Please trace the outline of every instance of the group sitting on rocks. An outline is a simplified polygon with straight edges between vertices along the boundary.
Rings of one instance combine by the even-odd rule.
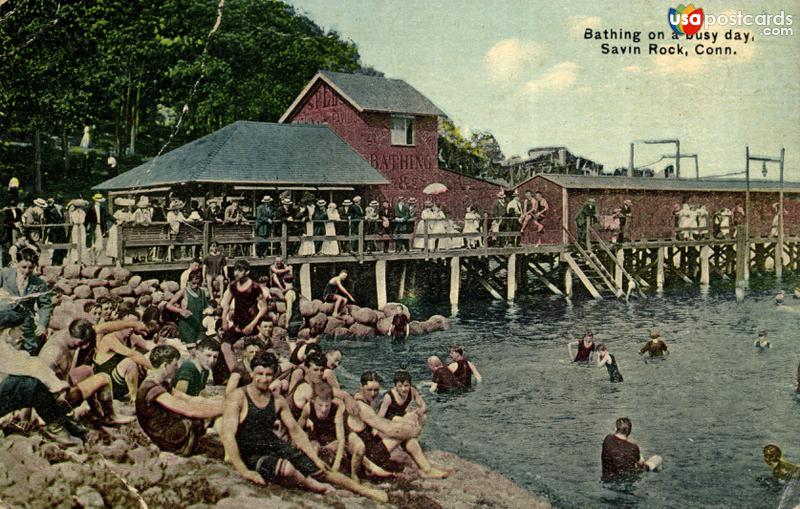
[[[336,369],[343,359],[340,350],[322,351],[318,342],[324,334],[334,338],[387,335],[399,338],[448,327],[446,318],[437,315],[424,322],[411,321],[407,307],[393,302],[378,310],[354,306],[352,294],[345,286],[346,270],[331,280],[333,298],[312,301],[293,289],[293,271],[278,257],[266,277],[254,278],[246,260],[235,260],[230,281],[224,267],[212,274],[203,260],[194,260],[178,281],[144,280],[125,269],[75,265],[43,267],[38,276],[38,253],[22,248],[18,267],[0,270],[0,329],[0,427],[29,424],[33,418],[23,410],[31,407],[45,424],[44,433],[59,445],[80,444],[88,429],[77,420],[97,426],[116,426],[137,420],[142,430],[159,449],[179,455],[192,455],[206,434],[219,434],[226,458],[243,477],[259,484],[274,480],[288,481],[325,494],[337,486],[379,501],[387,501],[386,492],[360,482],[361,477],[389,477],[407,466],[424,478],[446,478],[448,471],[431,464],[417,440],[425,422],[425,406],[408,373],[401,369],[394,376],[394,387],[382,398],[379,411],[372,408],[382,380],[375,371],[364,371],[357,393],[346,393],[337,381]],[[451,353],[461,386],[477,371],[457,347]],[[404,451],[407,465],[398,462],[394,451]]]

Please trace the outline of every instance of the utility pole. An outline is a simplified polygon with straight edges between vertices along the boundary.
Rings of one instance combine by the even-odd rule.
[[[779,176],[780,180],[779,187],[777,242],[775,248],[775,257],[774,264],[777,277],[782,277],[783,261],[784,227],[784,172],[785,148],[781,148],[780,157],[773,157],[758,155],[750,155],[749,146],[746,146],[746,209],[745,207],[747,237],[749,246],[749,235],[750,187],[750,161],[761,161],[763,165],[763,173],[765,177],[767,173],[766,163],[779,163]]]
[[[695,171],[695,176],[696,180],[699,180],[699,171],[698,154],[680,154],[678,158],[683,158],[694,159]],[[675,159],[678,154],[663,154],[661,158],[670,159]]]
[[[680,162],[681,158],[680,147],[680,141],[677,139],[665,139],[663,140],[637,140],[631,143],[630,153],[629,172],[632,174],[634,166],[634,144],[638,143],[647,144],[674,144],[676,148],[675,156],[670,156],[676,160],[675,169],[676,173],[675,178],[680,178]]]

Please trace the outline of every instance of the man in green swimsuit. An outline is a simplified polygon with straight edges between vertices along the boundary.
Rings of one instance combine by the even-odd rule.
[[[175,391],[181,392],[191,396],[198,396],[205,387],[208,379],[210,375],[212,366],[216,363],[220,350],[220,346],[218,342],[211,338],[207,338],[200,341],[197,345],[191,358],[184,361],[180,366],[174,378],[174,385]]]
[[[205,293],[201,288],[202,276],[199,272],[195,272],[190,275],[187,287],[179,290],[166,306],[167,310],[178,314],[178,328],[181,341],[186,344],[193,344],[206,337],[205,330],[202,324],[203,312],[208,306],[208,301]]]

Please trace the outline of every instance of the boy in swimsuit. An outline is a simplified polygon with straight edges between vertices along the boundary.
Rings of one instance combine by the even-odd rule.
[[[382,399],[378,414],[379,416],[390,420],[397,416],[401,417],[405,415],[412,400],[416,403],[417,407],[416,411],[422,424],[425,418],[426,405],[418,390],[412,384],[412,380],[409,372],[403,369],[399,369],[395,372],[394,379],[394,387],[386,393]]]
[[[763,352],[771,348],[771,343],[766,339],[767,334],[766,331],[760,331],[757,338],[754,342],[753,346],[760,352]]]
[[[465,387],[470,387],[472,375],[473,375],[478,383],[482,382],[482,378],[475,365],[465,357],[463,347],[459,346],[453,346],[450,350],[450,357],[453,362],[447,367],[455,376],[458,381]]]
[[[355,397],[359,411],[355,413],[348,412],[347,425],[349,430],[348,441],[348,449],[351,454],[351,477],[357,478],[359,468],[363,465],[371,475],[385,476],[391,475],[383,469],[390,465],[391,451],[399,445],[407,451],[419,468],[423,478],[446,478],[450,473],[433,466],[424,454],[417,438],[422,431],[416,413],[409,414],[404,417],[390,421],[377,415],[371,405],[376,396],[380,391],[380,376],[374,371],[370,370],[363,373],[361,377],[361,386]],[[377,429],[377,434],[372,432]]]
[[[650,334],[650,340],[641,348],[639,353],[643,354],[647,353],[651,359],[656,357],[661,358],[665,357],[669,355],[668,347],[659,331],[654,329]]]

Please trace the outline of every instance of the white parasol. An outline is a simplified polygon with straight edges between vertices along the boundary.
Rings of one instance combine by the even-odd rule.
[[[423,194],[430,195],[435,195],[442,194],[448,191],[447,187],[440,183],[433,183],[426,186],[423,190]]]

